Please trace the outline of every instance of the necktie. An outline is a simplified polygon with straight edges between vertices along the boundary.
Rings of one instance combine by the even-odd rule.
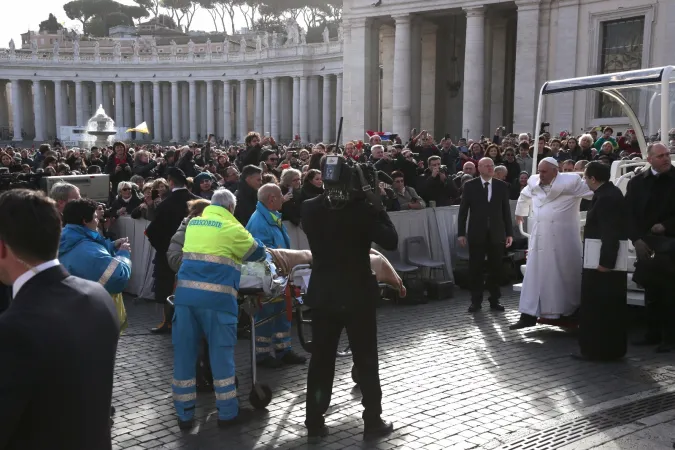
[[[484,182],[484,187],[485,195],[489,202],[489,182]]]

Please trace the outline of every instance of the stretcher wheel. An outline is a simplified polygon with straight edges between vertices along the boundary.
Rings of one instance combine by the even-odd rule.
[[[272,397],[272,392],[268,385],[258,383],[253,386],[249,396],[249,400],[252,406],[256,409],[264,409],[268,406],[271,401]]]
[[[357,385],[359,384],[359,380],[358,373],[357,369],[355,365],[353,365],[351,371],[351,375],[353,382]]]

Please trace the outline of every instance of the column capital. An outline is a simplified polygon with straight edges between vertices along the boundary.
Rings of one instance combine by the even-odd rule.
[[[522,10],[526,10],[539,9],[539,8],[541,4],[541,0],[517,0],[515,1],[517,8],[518,11]]]
[[[474,7],[466,7],[462,10],[466,13],[467,17],[484,17],[485,15],[485,8],[482,6],[478,6]]]
[[[411,23],[413,16],[410,14],[396,14],[398,15],[394,15],[390,16],[395,20],[396,25],[401,24]]]
[[[343,78],[343,74],[344,73],[340,72],[336,74],[336,76],[338,79]]]

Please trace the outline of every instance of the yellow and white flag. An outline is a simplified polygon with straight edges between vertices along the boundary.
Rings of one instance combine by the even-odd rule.
[[[127,132],[137,132],[145,134],[149,134],[150,133],[147,126],[146,122],[142,122],[142,123],[133,128],[127,129]]]

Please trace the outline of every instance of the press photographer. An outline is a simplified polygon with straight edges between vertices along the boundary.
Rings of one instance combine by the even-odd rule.
[[[379,293],[378,284],[370,266],[369,252],[373,242],[387,250],[396,250],[398,243],[398,235],[380,200],[378,172],[364,164],[348,165],[343,156],[323,156],[320,163],[325,190],[324,194],[302,203],[302,223],[313,257],[312,273],[305,301],[312,309],[313,350],[308,373],[306,423],[311,441],[329,434],[323,417],[330,404],[334,376],[336,355],[341,332],[345,327],[350,341],[354,364],[359,374],[363,401],[364,439],[388,435],[393,431],[393,425],[381,419],[381,390],[379,376],[376,315],[375,311]]]

